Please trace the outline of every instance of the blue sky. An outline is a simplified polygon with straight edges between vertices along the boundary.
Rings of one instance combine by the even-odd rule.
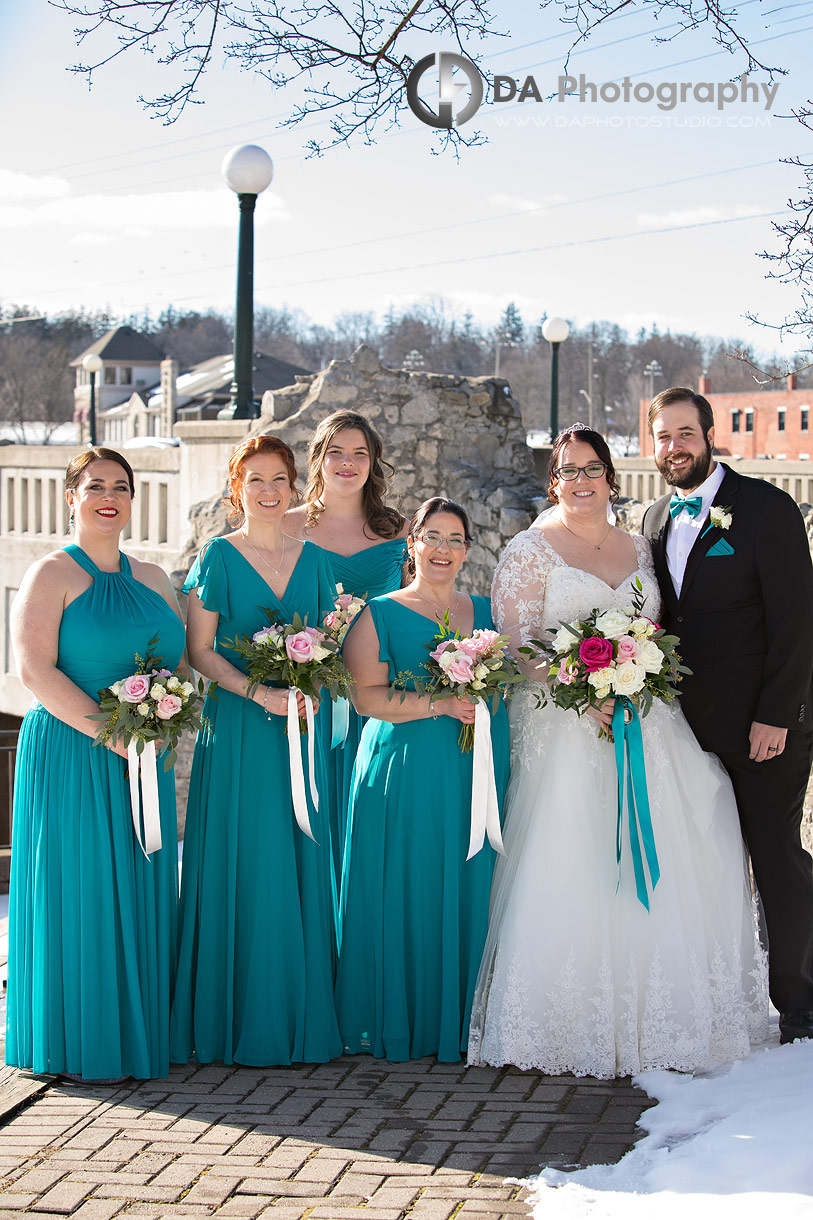
[[[230,68],[214,67],[204,87],[205,102],[168,127],[149,117],[136,98],[167,87],[164,72],[138,53],[98,72],[92,91],[64,67],[77,59],[70,17],[38,0],[5,9],[2,88],[6,115],[0,159],[0,305],[27,303],[52,312],[71,307],[158,312],[166,306],[229,309],[233,299],[237,209],[220,173],[222,158],[235,143],[260,142],[275,161],[275,181],[257,205],[255,285],[258,303],[302,309],[313,321],[329,324],[343,311],[374,311],[442,298],[447,312],[492,324],[513,299],[527,322],[553,312],[580,323],[607,318],[634,332],[641,325],[743,337],[765,349],[774,339],[742,320],[747,309],[776,321],[796,304],[792,291],[765,281],[766,266],[754,253],[773,243],[768,214],[781,213],[799,183],[799,171],[779,164],[782,157],[810,153],[810,138],[788,114],[806,98],[813,25],[813,2],[782,5],[745,0],[740,24],[767,61],[787,68],[769,112],[762,101],[727,105],[722,112],[691,97],[668,112],[651,103],[552,101],[484,105],[469,125],[489,138],[482,147],[436,156],[436,135],[409,112],[374,145],[335,149],[318,160],[304,157],[303,142],[317,130],[279,130],[278,123],[297,96]],[[654,45],[653,32],[669,37],[674,22],[631,7],[606,23],[571,61],[571,71],[599,84],[630,76],[632,83],[725,82],[745,70],[743,59],[721,51],[704,30]],[[514,1],[498,5],[507,37],[484,43],[487,72],[534,78],[544,96],[554,93],[570,37],[551,11]],[[448,47],[421,38],[408,45],[415,57]]]

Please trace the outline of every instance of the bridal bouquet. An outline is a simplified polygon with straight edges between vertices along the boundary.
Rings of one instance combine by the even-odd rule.
[[[347,695],[353,684],[352,677],[339,656],[339,640],[330,632],[307,626],[307,622],[296,613],[290,623],[277,623],[275,612],[263,608],[269,623],[249,637],[240,635],[233,641],[225,641],[243,660],[249,681],[248,693],[252,694],[259,684],[268,684],[300,691],[313,699],[326,692],[333,701]],[[300,717],[300,733],[307,733],[307,720]]]
[[[659,624],[642,614],[643,600],[640,581],[637,577],[633,584],[632,604],[623,609],[595,610],[572,623],[562,623],[548,644],[532,641],[550,657],[549,695],[556,706],[575,710],[580,715],[590,706],[596,707],[612,696],[628,699],[645,717],[656,698],[670,703],[679,693],[677,685],[690,670],[682,665],[676,650],[678,637],[666,634]]]
[[[525,679],[507,652],[509,638],[491,629],[477,628],[464,638],[450,631],[447,620],[441,624],[441,631],[428,646],[430,656],[422,666],[429,678],[420,678],[409,672],[399,673],[390,696],[398,689],[403,690],[410,679],[419,693],[429,695],[432,702],[448,697],[467,698],[474,703],[490,701],[493,713],[512,685]],[[474,741],[474,724],[463,724],[458,739],[461,750],[467,752],[472,749]]]
[[[340,582],[336,584],[337,596],[335,602],[335,609],[326,615],[322,625],[330,636],[341,646],[351,625],[366,603],[366,598],[345,593]]]
[[[134,744],[137,755],[141,755],[147,743],[153,743],[159,751],[165,750],[164,769],[169,770],[176,760],[176,749],[179,738],[184,732],[196,732],[201,726],[201,711],[206,687],[202,679],[195,685],[182,674],[161,667],[162,658],[151,651],[144,657],[135,655],[136,671],[98,692],[100,711],[88,718],[102,722],[96,734],[96,743],[102,745],[123,743],[127,747]],[[150,651],[158,641],[157,635],[149,644]]]

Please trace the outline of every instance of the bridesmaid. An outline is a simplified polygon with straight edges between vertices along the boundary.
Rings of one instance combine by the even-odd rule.
[[[349,410],[338,410],[322,420],[315,430],[308,452],[308,477],[302,505],[290,510],[285,521],[292,533],[315,542],[327,554],[336,583],[342,585],[344,592],[369,599],[400,588],[406,559],[406,520],[400,512],[384,503],[388,475],[394,470],[382,457],[382,439],[365,416]],[[364,721],[346,700],[329,707],[319,727],[329,751],[326,762],[335,874],[340,880],[345,849],[347,813],[352,772]]]
[[[129,558],[119,550],[120,537],[131,516],[134,482],[130,464],[114,450],[90,447],[72,460],[66,472],[66,495],[77,542],[48,555],[28,570],[13,605],[11,632],[18,674],[37,700],[24,718],[19,737],[15,783],[9,931],[9,967],[6,1063],[40,1073],[61,1073],[107,1084],[122,1076],[165,1077],[169,1069],[169,1014],[177,935],[177,829],[173,772],[157,767],[163,847],[146,860],[134,836],[123,747],[94,746],[99,691],[135,671],[136,654],[145,655],[154,636],[164,664],[174,670],[182,659],[185,633],[168,576],[157,566]]]
[[[489,598],[467,596],[454,586],[471,541],[469,520],[462,506],[438,496],[421,505],[410,523],[407,541],[414,575],[406,588],[373,600],[350,630],[343,651],[357,683],[356,700],[359,711],[371,717],[363,728],[351,793],[352,851],[343,884],[344,927],[337,982],[337,1010],[346,1051],[401,1061],[428,1055],[454,1063],[466,1049],[472,998],[485,938],[494,853],[488,843],[468,862],[473,754],[460,752],[457,738],[462,725],[474,722],[474,703],[452,697],[435,702],[411,689],[403,701],[388,698],[390,684],[401,671],[419,672],[446,612],[452,629],[466,635],[474,628],[492,628]],[[503,704],[491,721],[496,783],[500,803],[508,778],[508,727]]]
[[[280,621],[290,621],[296,611],[313,626],[332,608],[336,592],[328,561],[319,548],[283,533],[283,518],[295,493],[294,454],[283,441],[268,435],[247,439],[235,448],[228,465],[232,524],[242,521],[240,528],[205,545],[187,578],[189,656],[195,669],[219,684],[205,704],[206,729],[198,735],[190,783],[181,886],[181,940],[171,1030],[172,1060],[186,1062],[194,1050],[198,1060],[261,1066],[326,1061],[342,1053],[332,994],[335,953],[332,876],[325,802],[309,812],[315,843],[298,828],[292,807],[288,738],[285,732],[288,690],[262,685],[249,695],[241,660],[227,642],[268,625],[263,607],[277,611]]]

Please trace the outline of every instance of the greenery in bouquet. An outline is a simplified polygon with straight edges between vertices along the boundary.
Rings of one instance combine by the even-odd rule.
[[[351,625],[366,604],[366,596],[356,596],[345,592],[341,583],[336,583],[337,595],[334,604],[335,608],[325,616],[322,625],[323,629],[341,646]]]
[[[632,584],[631,604],[623,609],[595,610],[571,623],[561,622],[559,629],[551,628],[552,642],[530,641],[549,659],[548,694],[556,706],[574,710],[579,716],[590,707],[599,707],[610,697],[627,697],[644,717],[648,714],[655,699],[671,703],[679,694],[678,683],[692,671],[684,666],[677,651],[679,637],[667,634],[659,624],[643,614],[644,599],[640,579],[636,577]],[[600,736],[610,736],[601,729]]]
[[[352,676],[340,657],[338,641],[330,632],[307,626],[307,620],[296,613],[290,623],[278,623],[276,612],[263,607],[269,625],[260,629],[250,637],[243,635],[225,643],[242,658],[249,683],[249,695],[260,685],[294,688],[311,697],[318,698],[326,693],[333,701],[348,696],[353,684]],[[300,732],[307,732],[306,719],[300,717]]]
[[[391,699],[397,690],[401,691],[401,702],[410,681],[418,693],[428,695],[433,702],[450,697],[467,698],[473,702],[491,702],[492,712],[496,712],[502,699],[511,695],[514,684],[525,680],[515,661],[507,652],[509,638],[492,629],[477,628],[465,637],[450,630],[448,611],[442,620],[440,633],[427,645],[429,657],[422,667],[427,677],[418,676],[409,671],[399,673],[390,691]],[[461,751],[471,751],[474,740],[474,724],[463,724],[458,739]]]
[[[178,739],[186,732],[197,732],[202,724],[201,713],[207,686],[201,678],[195,685],[183,672],[169,670],[161,666],[162,658],[152,651],[158,640],[157,635],[149,643],[146,657],[135,655],[136,671],[98,692],[100,711],[88,718],[101,722],[96,735],[96,745],[122,744],[126,747],[135,742],[138,755],[142,753],[146,743],[155,742],[158,752],[164,751],[164,766],[167,771],[175,764]],[[212,683],[209,694],[215,689]]]

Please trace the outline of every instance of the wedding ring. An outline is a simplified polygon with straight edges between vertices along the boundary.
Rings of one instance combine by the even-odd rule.
[[[777,747],[768,747],[766,752],[773,752],[773,753],[777,752]]]

